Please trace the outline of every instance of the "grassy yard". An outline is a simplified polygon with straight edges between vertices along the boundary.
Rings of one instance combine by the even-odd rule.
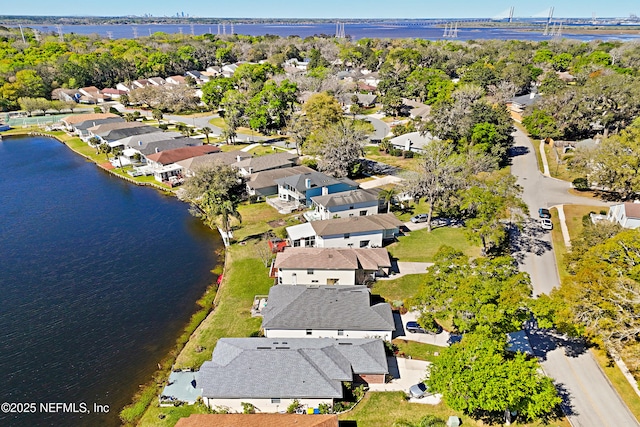
[[[592,353],[611,383],[628,407],[636,419],[640,421],[640,398],[633,389],[618,367],[607,356],[604,351],[597,349],[591,349]]]
[[[381,152],[377,146],[368,146],[364,148],[365,153],[365,157],[368,159],[387,164],[392,166],[404,169],[413,171],[417,171],[419,167],[420,161],[419,157],[410,158],[406,159],[401,156],[400,157],[392,156],[383,152]]]
[[[480,255],[480,248],[470,243],[467,238],[463,228],[441,227],[429,232],[425,229],[409,232],[408,235],[400,236],[396,242],[387,247],[388,250],[393,257],[402,261],[421,262],[429,262],[433,261],[433,257],[442,245],[447,245],[459,250],[471,257],[476,257]]]
[[[451,416],[458,416],[462,421],[461,425],[467,427],[478,427],[487,425],[480,421],[476,421],[450,408],[444,403],[435,405],[412,403],[407,401],[403,392],[370,392],[354,410],[339,416],[340,421],[356,421],[358,427],[369,427],[390,426],[400,419],[416,423],[426,415],[434,415],[446,421]],[[515,425],[535,427],[544,425],[558,427],[571,427],[565,418],[546,424],[538,422],[529,424],[511,423]]]
[[[402,276],[396,279],[386,280],[377,280],[373,286],[372,292],[381,296],[387,301],[391,303],[403,301],[414,296],[419,286],[422,284],[423,278],[423,274],[413,274]]]
[[[444,348],[434,345],[401,339],[394,339],[393,342],[398,348],[399,353],[402,353],[407,356],[411,356],[412,359],[423,360],[433,362],[437,356]]]
[[[242,223],[233,222],[233,226],[240,226],[234,232],[234,240],[241,241],[251,237],[259,238],[264,233],[270,230],[277,231],[282,227],[294,225],[301,223],[296,218],[296,214],[286,215],[279,214],[278,211],[264,202],[252,204],[244,204],[239,207],[239,211],[242,217]],[[272,227],[267,223],[278,220],[284,221],[284,225],[276,227]]]

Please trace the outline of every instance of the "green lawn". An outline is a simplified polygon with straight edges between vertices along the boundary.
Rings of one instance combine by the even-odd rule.
[[[377,280],[373,286],[372,292],[381,296],[390,303],[397,301],[403,301],[414,296],[418,288],[423,283],[423,275],[419,274],[400,276],[399,278],[390,280]]]
[[[388,246],[387,249],[392,256],[402,261],[421,262],[432,262],[434,256],[442,245],[447,245],[459,250],[472,257],[476,257],[480,255],[480,248],[470,243],[467,238],[463,228],[443,227],[439,227],[429,232],[425,229],[409,232],[408,235],[400,236],[396,242]]]
[[[633,389],[618,367],[606,355],[604,351],[597,349],[591,349],[592,353],[611,383],[628,407],[637,420],[640,420],[640,398]]]
[[[435,345],[400,339],[394,339],[393,343],[398,347],[398,351],[406,356],[411,356],[412,359],[423,360],[433,362],[437,356],[437,354],[443,350],[443,348]]]
[[[394,422],[402,419],[407,421],[416,423],[426,415],[434,415],[446,421],[451,416],[458,416],[462,421],[461,425],[465,427],[474,427],[487,426],[481,421],[476,421],[450,408],[444,402],[437,405],[410,403],[406,400],[404,392],[370,392],[353,410],[339,416],[340,421],[357,421],[357,427],[369,427],[392,426]],[[539,422],[529,424],[511,423],[514,425],[536,427],[544,425],[558,427],[571,427],[567,420],[565,418],[546,424]]]
[[[400,157],[392,156],[383,152],[381,152],[377,146],[366,146],[364,152],[365,150],[365,157],[368,159],[373,160],[407,170],[417,171],[421,160],[417,157],[406,159],[401,156]]]

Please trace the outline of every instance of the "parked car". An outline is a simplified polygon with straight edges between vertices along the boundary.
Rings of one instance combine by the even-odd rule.
[[[551,215],[549,210],[545,208],[540,208],[538,211],[540,219],[541,218],[551,218]]]
[[[553,228],[553,224],[551,220],[546,218],[545,218],[541,220],[541,227],[545,230],[552,230]]]
[[[428,334],[435,335],[441,332],[442,332],[442,327],[439,325],[437,325],[437,329],[438,330],[434,331],[427,330],[422,327],[415,321],[410,321],[406,323],[406,331],[410,333],[423,333]]]
[[[430,395],[428,386],[426,384],[422,383],[418,383],[410,387],[409,392],[410,397],[415,398],[421,398]]]
[[[428,215],[426,214],[418,214],[410,219],[411,222],[414,223],[426,222],[428,218]]]
[[[458,334],[450,334],[449,339],[448,337],[447,343],[449,346],[456,343],[460,342],[462,339],[462,335]]]

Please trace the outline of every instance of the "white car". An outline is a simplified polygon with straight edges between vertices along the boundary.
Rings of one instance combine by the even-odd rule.
[[[546,218],[542,219],[541,218],[540,224],[541,222],[541,227],[545,230],[552,230],[553,228],[553,224],[551,220]]]

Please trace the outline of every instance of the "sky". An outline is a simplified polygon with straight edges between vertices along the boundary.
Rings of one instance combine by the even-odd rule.
[[[231,18],[334,18],[342,19],[357,18],[416,18],[485,18],[506,17],[511,6],[515,8],[514,17],[548,16],[549,6],[554,6],[554,17],[591,17],[594,12],[597,17],[627,17],[632,13],[640,15],[640,0],[550,0],[546,2],[514,0],[438,0],[240,0],[194,0],[178,2],[174,0],[110,0],[106,1],[14,0],[0,0],[0,15],[100,16],[120,16],[133,15],[174,16],[178,13],[196,17]]]

